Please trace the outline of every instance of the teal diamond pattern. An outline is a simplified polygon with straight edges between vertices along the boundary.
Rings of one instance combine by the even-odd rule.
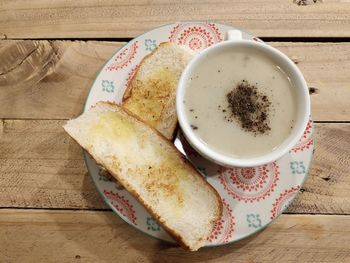
[[[111,181],[110,178],[109,179],[106,175],[105,177],[106,172],[107,174],[106,170],[105,170],[101,168],[99,170],[99,181],[102,181],[107,182]]]
[[[151,217],[147,217],[147,221],[146,222],[148,231],[149,230],[156,231],[160,231],[160,227],[156,221]]]
[[[102,91],[108,92],[109,93],[114,92],[115,87],[113,81],[106,80],[102,80]]]
[[[253,214],[247,214],[247,217],[248,227],[258,228],[262,227],[260,216],[259,214],[255,214],[251,213]]]
[[[306,169],[304,165],[303,161],[292,161],[294,162],[290,162],[290,167],[293,175],[294,174],[304,174],[306,173]]]
[[[148,51],[152,51],[157,47],[156,40],[149,39],[145,39],[145,50]]]

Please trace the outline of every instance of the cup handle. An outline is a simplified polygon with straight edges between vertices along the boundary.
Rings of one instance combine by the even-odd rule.
[[[227,40],[232,41],[238,40],[242,40],[243,39],[242,32],[239,30],[230,30],[228,31],[227,32]]]

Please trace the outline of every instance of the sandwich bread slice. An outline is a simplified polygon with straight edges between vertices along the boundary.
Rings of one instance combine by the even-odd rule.
[[[177,120],[175,103],[176,91],[179,79],[184,69],[195,53],[186,46],[182,46],[169,42],[163,42],[155,50],[144,58],[139,65],[135,74],[131,80],[124,94],[123,101],[123,107],[127,109],[136,115],[156,129],[161,133],[169,140],[171,140],[177,125]]]
[[[68,121],[64,128],[84,149],[88,151],[97,162],[107,169],[109,173],[113,176],[140,202],[168,233],[184,247],[192,251],[196,251],[205,244],[207,238],[211,233],[215,223],[220,217],[222,213],[222,204],[220,196],[216,191],[193,167],[167,139],[163,137],[160,133],[120,106],[105,102],[99,102],[94,108],[75,119]]]

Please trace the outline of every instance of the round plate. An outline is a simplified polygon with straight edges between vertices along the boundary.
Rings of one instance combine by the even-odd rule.
[[[224,168],[205,160],[192,149],[179,131],[174,144],[187,157],[214,188],[219,192],[224,205],[223,216],[217,223],[207,242],[207,246],[223,245],[246,237],[260,230],[266,226],[282,213],[297,194],[305,179],[312,158],[313,148],[313,125],[311,118],[304,133],[297,145],[278,161],[255,168]],[[154,29],[134,39],[123,47],[103,66],[92,87],[85,106],[84,112],[99,101],[108,101],[120,103],[124,92],[138,65],[144,56],[148,54],[162,42],[170,41],[175,43],[189,46],[192,50],[201,50],[223,40],[227,31],[235,28],[217,23],[199,22],[179,22]],[[117,214],[126,222],[143,232],[159,239],[172,242],[173,240],[157,223],[139,202],[124,189],[120,189],[118,185],[102,174],[99,167],[89,155],[85,153],[86,164],[90,174],[99,192],[110,207]],[[242,32],[243,38],[255,41],[262,41],[246,33]]]

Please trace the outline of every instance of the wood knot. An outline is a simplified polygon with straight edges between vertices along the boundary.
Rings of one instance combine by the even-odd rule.
[[[293,3],[297,4],[299,6],[306,6],[312,4],[321,3],[324,1],[322,0],[293,0]]]
[[[7,40],[8,37],[7,36],[5,33],[0,33],[0,39],[3,40]]]
[[[313,87],[309,87],[309,93],[310,95],[319,93],[319,90],[317,88]]]
[[[329,176],[327,177],[321,177],[324,181],[328,182],[331,178]]]
[[[37,41],[25,40],[23,41],[12,41],[0,50],[0,55],[6,63],[0,66],[0,85],[5,86],[9,86],[32,79],[36,83],[38,82],[51,72],[59,60],[61,58],[57,47],[53,46],[49,41]]]

